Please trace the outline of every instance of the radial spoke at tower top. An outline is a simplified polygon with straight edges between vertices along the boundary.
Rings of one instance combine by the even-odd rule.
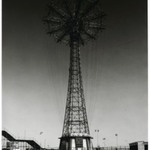
[[[78,32],[79,45],[82,45],[90,39],[95,39],[100,31],[102,31],[104,28],[102,21],[105,16],[104,12],[101,10],[100,5],[100,0],[50,0],[50,3],[48,4],[49,12],[47,16],[43,19],[44,21],[48,26],[48,32],[47,33],[54,36],[57,40],[58,38],[57,42],[64,42],[69,45],[71,41],[70,37],[74,32]],[[57,24],[57,29],[56,27]]]

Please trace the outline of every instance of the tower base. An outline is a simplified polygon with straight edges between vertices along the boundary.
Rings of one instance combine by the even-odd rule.
[[[92,142],[91,141],[92,137],[86,136],[70,136],[66,137],[61,137],[60,139],[60,143],[59,150],[93,150]]]

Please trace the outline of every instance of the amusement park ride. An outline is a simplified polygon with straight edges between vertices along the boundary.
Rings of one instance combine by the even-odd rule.
[[[60,139],[60,143],[59,150],[78,150],[82,149],[91,150],[92,148],[92,144],[91,139],[88,122],[84,95],[83,88],[83,84],[81,71],[80,56],[80,47],[85,45],[85,43],[91,39],[96,39],[99,32],[104,29],[103,20],[104,16],[105,18],[105,13],[101,9],[100,0],[50,0],[48,7],[48,13],[46,17],[44,17],[44,21],[48,26],[48,34],[55,37],[57,42],[63,42],[67,44],[70,48],[70,62],[69,73],[68,90],[66,103],[66,107],[64,121],[62,135]]]

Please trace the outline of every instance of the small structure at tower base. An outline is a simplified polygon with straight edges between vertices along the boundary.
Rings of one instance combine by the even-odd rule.
[[[91,140],[93,138],[89,136],[69,136],[67,137],[61,137],[60,139],[60,143],[59,150],[92,150],[93,148]]]

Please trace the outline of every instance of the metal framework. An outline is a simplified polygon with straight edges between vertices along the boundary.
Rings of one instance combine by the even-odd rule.
[[[80,58],[79,45],[78,41],[74,40],[73,41],[70,46],[71,46],[70,55],[70,59],[69,78],[69,82],[68,89],[67,100],[65,116],[63,130],[63,135],[61,136],[79,136],[83,135],[85,136],[90,135],[87,117],[86,110],[85,101],[84,97],[82,80],[80,62]]]
[[[104,25],[102,23],[105,13],[101,10],[100,5],[100,0],[50,0],[48,7],[48,15],[44,18],[44,22],[48,25],[48,34],[53,35],[56,39],[57,42],[64,42],[70,46],[70,63],[69,74],[68,91],[67,98],[65,115],[62,136],[62,138],[71,137],[90,137],[90,133],[88,123],[85,102],[83,88],[80,60],[80,46],[85,44],[88,40],[92,39],[96,39],[98,33],[104,29]]]

